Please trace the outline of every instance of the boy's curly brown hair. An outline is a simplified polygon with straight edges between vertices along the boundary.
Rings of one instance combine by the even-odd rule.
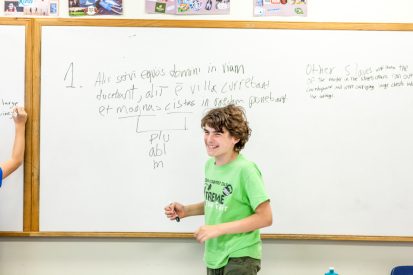
[[[249,138],[251,134],[251,129],[249,128],[244,109],[242,107],[231,104],[224,107],[216,108],[211,110],[202,118],[201,123],[201,127],[204,128],[207,124],[207,126],[215,129],[214,131],[223,132],[223,128],[227,129],[231,136],[240,140],[235,144],[234,149],[235,151],[239,152],[243,149]]]

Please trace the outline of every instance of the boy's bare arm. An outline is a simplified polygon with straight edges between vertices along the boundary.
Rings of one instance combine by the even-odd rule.
[[[185,206],[184,207],[186,215],[187,216],[193,216],[200,215],[204,215],[204,201],[198,203]]]
[[[0,165],[3,171],[3,178],[5,178],[17,169],[22,163],[24,158],[25,142],[25,125],[27,118],[27,114],[22,106],[14,109],[13,113],[13,117],[15,124],[15,136],[13,148],[11,158],[5,162]]]
[[[175,220],[176,217],[183,218],[191,216],[199,215],[203,215],[204,213],[204,202],[201,202],[189,205],[183,205],[179,203],[175,202],[170,204],[164,208],[165,212],[165,215],[171,220]]]
[[[214,238],[226,234],[232,234],[248,232],[265,227],[272,225],[272,212],[270,204],[271,202],[267,201],[260,204],[256,209],[254,214],[246,218],[239,220],[231,222],[215,225],[206,225],[202,226],[195,232],[195,236],[198,242],[202,243],[209,239]]]

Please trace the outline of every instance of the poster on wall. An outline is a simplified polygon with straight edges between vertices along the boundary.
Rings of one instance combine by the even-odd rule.
[[[58,16],[59,6],[59,0],[15,0],[13,1],[4,1],[4,15],[7,16]]]
[[[123,5],[122,0],[68,0],[69,8],[69,16],[89,16],[110,15],[123,15]]]
[[[147,13],[162,13],[166,14],[189,15],[212,15],[229,14],[230,10],[230,0],[145,0],[146,4],[145,8]]]
[[[254,16],[307,16],[307,0],[253,0],[254,4]]]

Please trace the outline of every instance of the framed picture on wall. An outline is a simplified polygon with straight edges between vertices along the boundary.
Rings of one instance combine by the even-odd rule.
[[[68,0],[69,10],[69,16],[89,16],[110,15],[123,15],[123,5],[122,0]]]
[[[225,14],[229,14],[230,10],[230,0],[146,0],[146,13],[160,13],[182,15],[210,15]]]

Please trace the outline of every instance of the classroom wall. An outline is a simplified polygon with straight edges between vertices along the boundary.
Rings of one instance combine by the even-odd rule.
[[[147,274],[192,275],[205,273],[202,259],[203,247],[191,239],[80,238],[35,238],[19,237],[17,238],[0,238],[0,274],[12,275],[85,274],[91,275],[120,274]],[[413,244],[409,243],[312,241],[298,240],[264,240],[264,254],[261,275],[279,274],[290,275],[324,274],[330,266],[335,266],[339,274],[364,275],[388,275],[394,265],[413,264]],[[333,0],[309,0],[309,16],[305,18],[252,18],[252,0],[233,0],[231,15],[206,17],[204,16],[178,17],[144,14],[143,0],[124,0],[125,8],[125,18],[155,19],[160,18],[171,19],[252,20],[304,21],[327,22],[413,22],[413,1],[409,0],[386,1],[382,0],[349,0],[345,1]],[[61,17],[67,17],[67,0],[61,0]],[[277,209],[273,209],[274,213],[274,222],[277,223]]]

